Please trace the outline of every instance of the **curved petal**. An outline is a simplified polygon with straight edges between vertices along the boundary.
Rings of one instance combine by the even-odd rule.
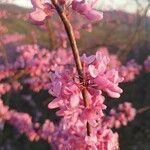
[[[94,65],[89,65],[88,70],[90,74],[93,78],[97,77],[98,73],[98,72]]]
[[[47,16],[47,14],[41,9],[36,8],[36,10],[34,12],[30,13],[30,17],[33,22],[38,23],[42,23],[45,19]]]
[[[61,106],[63,104],[63,100],[57,99],[58,98],[55,99],[51,102],[48,104],[48,108],[51,109],[57,108]]]
[[[103,19],[103,13],[99,12],[96,10],[93,10],[89,11],[86,15],[87,18],[92,21],[99,21]]]
[[[71,96],[70,99],[70,104],[72,108],[77,107],[79,104],[80,100],[79,95],[75,94]]]

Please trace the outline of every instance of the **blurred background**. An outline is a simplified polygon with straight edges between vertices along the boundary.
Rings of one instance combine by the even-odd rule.
[[[86,32],[85,30],[81,30],[81,35],[78,41],[77,40],[81,53],[85,52],[89,54],[94,54],[99,47],[107,47],[112,54],[117,54],[124,65],[129,59],[135,59],[139,64],[143,64],[144,61],[150,53],[150,0],[100,0],[95,7],[104,13],[104,18],[101,22],[93,24],[93,28],[92,32]],[[0,47],[1,51],[5,49],[9,59],[13,59],[15,54],[13,53],[17,46],[28,43],[29,44],[39,43],[40,47],[45,47],[51,50],[55,47],[55,43],[51,44],[54,40],[51,38],[52,32],[48,32],[32,24],[28,19],[28,15],[32,10],[32,6],[30,0],[0,0],[0,40],[4,39],[8,35],[12,35],[12,38],[19,36],[19,40],[13,40]],[[120,137],[120,150],[150,150],[150,111],[146,111],[141,114],[138,114],[134,121],[130,123],[127,127],[123,127],[118,130]],[[6,95],[6,99],[11,99],[9,105],[19,111],[28,112],[33,116],[35,109],[43,114],[41,119],[50,118],[57,122],[59,120],[54,115],[54,113],[49,111],[47,107],[48,102],[46,100],[49,96],[47,92],[43,91],[37,94],[32,93],[32,91],[26,89],[18,93],[10,93]],[[112,102],[108,105],[113,106],[126,101],[132,102],[134,107],[138,109],[150,105],[150,73],[143,72],[133,81],[121,84],[122,89],[123,88],[124,92],[119,100]],[[47,143],[43,141],[30,143],[24,135],[17,136],[13,133],[17,132],[11,126],[6,124],[4,130],[0,132],[0,150],[40,150],[42,149],[46,150],[50,148]],[[29,105],[23,99],[20,103],[20,95],[30,93],[34,101],[34,109]],[[49,20],[49,22],[50,29],[54,27]]]

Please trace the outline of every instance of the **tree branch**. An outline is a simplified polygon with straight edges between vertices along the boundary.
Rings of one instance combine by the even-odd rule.
[[[51,1],[55,8],[63,23],[67,34],[68,36],[69,41],[71,46],[74,58],[77,70],[79,77],[80,83],[83,83],[83,87],[85,88],[82,89],[82,93],[84,104],[85,107],[89,107],[89,102],[88,97],[87,93],[88,95],[87,89],[85,85],[85,81],[82,69],[82,66],[80,58],[79,52],[75,38],[72,26],[69,20],[66,15],[65,11],[57,4],[56,0],[51,0]],[[87,121],[87,126],[86,124],[87,130],[87,135],[90,136],[91,130],[90,124]]]

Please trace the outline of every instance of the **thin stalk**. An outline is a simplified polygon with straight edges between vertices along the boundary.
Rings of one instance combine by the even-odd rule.
[[[58,14],[62,21],[64,26],[70,43],[72,50],[76,66],[79,77],[80,82],[83,86],[82,93],[84,104],[85,107],[89,107],[89,102],[87,92],[88,94],[87,89],[85,85],[85,82],[83,72],[82,64],[80,58],[79,52],[76,41],[73,30],[72,26],[69,20],[66,15],[65,11],[58,5],[56,0],[51,0],[51,1],[55,8]],[[87,121],[86,129],[87,127],[87,135],[90,136],[91,130],[90,124]]]
[[[146,107],[141,108],[136,112],[139,114],[140,114],[146,111],[150,110],[150,106],[146,106]]]
[[[57,48],[58,44],[57,46],[56,36],[55,38],[55,33],[53,31],[52,27],[53,27],[51,23],[50,23],[48,19],[45,20],[45,25],[47,29],[48,33],[48,35],[50,43],[50,49],[54,49]]]

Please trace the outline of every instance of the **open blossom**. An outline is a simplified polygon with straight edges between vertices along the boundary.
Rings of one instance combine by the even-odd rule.
[[[103,47],[98,50],[104,53],[103,54],[107,55],[108,57],[109,55],[109,62],[111,63],[108,63],[108,68],[112,69],[115,68],[115,71],[116,69],[120,77],[124,78],[123,82],[126,82],[133,81],[137,75],[139,75],[142,69],[142,66],[137,63],[134,59],[130,60],[124,65],[122,65],[120,60],[119,59],[117,55],[111,54],[109,52],[107,48],[105,47]]]
[[[30,13],[30,17],[33,22],[38,23],[42,23],[46,18],[51,16],[53,12],[53,8],[51,4],[47,2],[48,3],[42,3],[42,1],[40,0],[31,0],[33,6],[35,10],[34,11]]]
[[[87,122],[92,126],[94,127],[97,126],[98,122],[99,124],[101,119],[104,115],[103,109],[104,111],[107,107],[104,103],[105,99],[104,98],[99,91],[98,93],[94,95],[92,91],[89,91],[89,99],[90,103],[91,103],[89,108],[84,108],[80,116],[81,116],[81,122],[87,123],[85,122]]]
[[[83,103],[83,99],[81,95],[81,91],[80,86],[75,83],[73,79],[67,76],[68,72],[65,74],[59,74],[58,76],[54,74],[55,77],[51,78],[52,82],[49,87],[50,90],[49,91],[52,95],[56,97],[53,101],[49,103],[48,107],[51,109],[57,108],[61,109],[55,113],[59,116],[63,116],[63,121],[64,119],[68,127],[78,123],[79,121],[83,124],[85,124],[87,121],[88,120],[90,124],[94,126],[97,124],[96,121],[97,120],[103,116],[103,114],[102,110],[106,108],[107,107],[103,104],[104,100],[100,92],[97,96],[93,96],[93,98],[89,92],[88,96],[89,94],[89,99],[91,102],[91,106],[88,108],[84,108]],[[80,115],[80,119],[79,117]]]
[[[93,9],[91,5],[93,4],[90,5],[88,0],[73,0],[72,3],[72,9],[81,14],[82,15],[83,15],[88,19],[92,21],[98,21],[102,19],[103,18],[103,14],[102,13],[97,11],[98,10]]]
[[[71,76],[70,78],[68,75],[69,72],[66,71],[66,73],[58,74],[53,74],[51,77],[52,83],[50,83],[49,88],[49,93],[56,97],[48,106],[50,109],[59,108],[61,109],[57,112],[58,117],[59,116],[63,116],[65,120],[66,118],[68,121],[68,123],[73,124],[77,121],[78,115],[80,114],[81,110],[81,109],[79,106],[80,101],[81,97],[81,92],[77,85],[76,84],[73,80]]]
[[[86,55],[83,55],[82,60],[82,62],[84,66],[86,74],[85,73],[85,78],[87,77],[89,81],[88,81],[91,85],[92,86],[102,91],[108,92],[107,93],[108,95],[112,97],[116,98],[120,97],[120,93],[122,93],[122,89],[117,85],[124,80],[123,79],[123,78],[119,76],[118,71],[112,68],[110,70],[109,66],[110,60],[108,55],[105,55],[105,52],[101,51],[98,51],[95,56],[86,57]]]
[[[136,114],[136,109],[132,107],[132,104],[128,102],[125,102],[121,104],[120,103],[117,109],[114,109],[114,108],[110,110],[110,114],[109,115],[104,117],[103,120],[103,124],[106,126],[108,126],[112,128],[120,128],[122,125],[125,126],[135,118]]]

